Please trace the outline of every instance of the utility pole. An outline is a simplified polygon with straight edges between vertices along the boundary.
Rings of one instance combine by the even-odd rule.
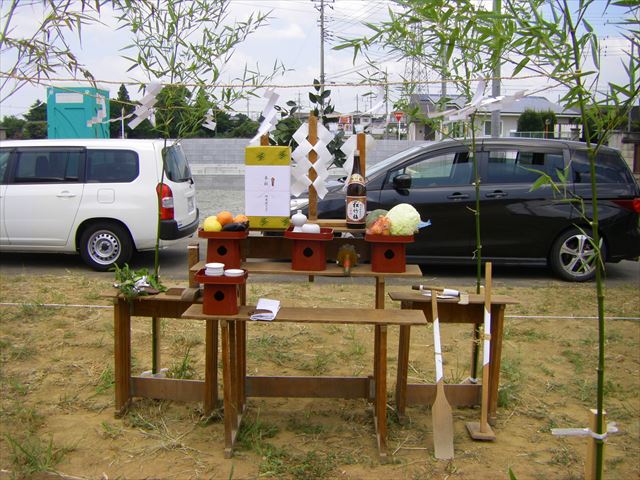
[[[324,108],[324,100],[323,95],[325,88],[324,50],[324,44],[329,34],[326,29],[325,22],[325,2],[330,1],[332,4],[334,0],[312,0],[315,3],[320,3],[314,7],[319,11],[320,15],[319,23],[320,29],[320,103],[321,110]],[[332,9],[332,5],[327,5]]]
[[[491,137],[501,137],[501,110],[496,110],[491,112]],[[492,95],[494,98],[500,96],[500,88],[501,66],[499,59],[493,69],[492,90]],[[499,14],[501,13],[501,0],[493,0],[493,11]]]

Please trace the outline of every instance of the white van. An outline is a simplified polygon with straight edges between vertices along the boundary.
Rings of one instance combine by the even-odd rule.
[[[163,244],[191,235],[198,227],[198,213],[195,188],[188,163],[179,144],[161,140],[86,139],[62,139],[58,140],[13,140],[0,142],[0,251],[79,253],[84,261],[94,269],[104,271],[116,264],[120,266],[129,261],[134,251],[154,250],[158,231]]]

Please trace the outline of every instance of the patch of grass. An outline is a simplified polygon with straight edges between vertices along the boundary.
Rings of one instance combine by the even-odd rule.
[[[585,360],[583,354],[578,351],[568,350],[563,350],[562,354],[574,367],[576,374],[580,374],[584,372]]]
[[[270,447],[265,440],[271,438],[275,437],[279,430],[277,425],[261,421],[258,416],[253,420],[248,418],[244,418],[240,426],[237,436],[237,440],[238,446],[247,450],[251,450],[260,455],[266,454]]]
[[[19,477],[41,472],[52,471],[54,467],[60,463],[66,454],[74,450],[74,447],[59,447],[54,445],[52,437],[46,442],[36,436],[29,435],[20,440],[10,435],[5,436],[11,450],[11,461],[14,468],[14,472]]]
[[[334,358],[334,353],[322,351],[315,354],[311,360],[306,359],[302,361],[299,367],[301,370],[310,372],[316,376],[326,373]]]
[[[548,463],[552,464],[568,466],[578,463],[578,455],[571,449],[565,446],[557,448],[552,448],[550,451],[552,456],[550,461]]]
[[[292,342],[286,338],[267,333],[256,337],[250,338],[248,341],[247,353],[253,359],[262,362],[267,361],[271,361],[280,366],[284,366],[292,361],[293,357],[291,353],[291,346]]]
[[[104,438],[116,439],[124,434],[123,428],[117,425],[113,425],[113,424],[109,422],[103,421],[101,424],[100,435]]]
[[[33,407],[24,405],[21,401],[16,401],[7,405],[7,401],[0,411],[1,424],[5,427],[7,427],[10,421],[16,425],[19,425],[21,432],[35,432],[38,428],[44,424],[44,416]]]
[[[99,376],[98,381],[96,387],[96,393],[100,394],[104,393],[114,387],[115,381],[115,377],[113,368],[109,363],[104,369]]]
[[[325,433],[326,429],[323,425],[314,423],[310,421],[309,415],[305,415],[303,419],[296,417],[298,416],[293,416],[288,420],[287,429],[296,433],[311,436],[316,436]]]
[[[190,356],[191,347],[187,346],[185,351],[180,361],[172,365],[167,372],[167,376],[171,378],[184,379],[190,379],[194,378],[196,373],[195,369],[192,364],[191,354]]]
[[[522,368],[520,360],[511,357],[507,357],[502,359],[501,368],[501,378],[500,387],[498,393],[498,406],[508,408],[514,404],[513,403],[519,399],[519,393],[521,385],[522,375]]]

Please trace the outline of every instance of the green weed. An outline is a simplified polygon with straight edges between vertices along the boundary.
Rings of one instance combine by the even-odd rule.
[[[103,421],[101,424],[101,435],[105,438],[115,439],[123,435],[123,430],[120,426],[115,426],[109,422]]]
[[[190,353],[191,348],[192,347],[188,346],[185,351],[180,361],[172,365],[167,372],[167,376],[171,378],[184,379],[191,379],[195,377],[196,372],[194,368],[191,363],[192,359]]]
[[[76,449],[72,447],[58,447],[54,445],[52,437],[46,442],[35,436],[27,436],[22,441],[9,435],[5,436],[11,449],[11,461],[15,469],[15,473],[24,476],[39,472],[44,472],[53,470],[55,466],[59,464],[66,454]]]
[[[563,350],[562,354],[574,367],[576,375],[583,373],[585,360],[583,355],[579,352],[571,350]]]
[[[317,376],[326,373],[330,364],[333,362],[334,356],[332,352],[326,352],[322,351],[317,353],[311,360],[304,359],[299,367],[301,370],[308,371]]]
[[[115,382],[115,378],[113,369],[111,365],[107,365],[101,373],[96,386],[96,393],[100,394],[104,393],[109,390],[114,386]]]
[[[501,367],[501,382],[498,394],[498,405],[501,407],[510,407],[514,402],[518,400],[522,377],[522,369],[520,360],[507,357],[502,360]]]

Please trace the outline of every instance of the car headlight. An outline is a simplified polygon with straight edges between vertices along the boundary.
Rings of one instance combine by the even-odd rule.
[[[305,208],[309,205],[309,199],[307,198],[291,198],[290,201],[290,210],[292,211],[301,210]]]

